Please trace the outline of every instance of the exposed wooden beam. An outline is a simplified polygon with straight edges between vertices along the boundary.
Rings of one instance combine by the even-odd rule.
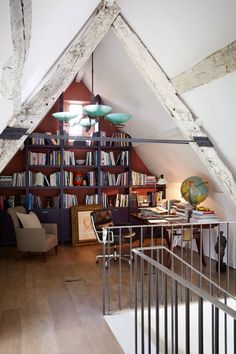
[[[194,136],[207,136],[196,123],[191,112],[185,104],[180,100],[174,87],[148,50],[136,34],[130,27],[120,14],[114,22],[112,27],[115,33],[120,40],[129,56],[136,67],[157,97],[166,109],[186,139],[193,139]],[[200,147],[194,143],[189,143],[192,147],[213,177],[218,183],[220,187],[234,203],[236,206],[236,184],[230,171],[220,158],[213,147]]]
[[[213,80],[217,79],[223,76],[236,70],[236,40],[228,45],[221,49],[210,55],[200,62],[184,72],[180,74],[171,80],[174,86],[179,93],[183,93],[192,89],[208,83]]]
[[[120,11],[119,7],[114,2],[113,6],[107,6],[103,4],[99,9],[96,14],[94,14],[87,25],[80,31],[54,66],[48,76],[48,80],[36,94],[30,99],[24,102],[19,113],[15,115],[11,121],[11,126],[27,128],[29,133],[33,131],[38,124],[54,104],[62,92],[68,87],[90,56],[96,47],[104,37]],[[9,143],[2,141],[0,143],[0,171],[3,169],[9,160],[15,153],[22,143],[22,141]],[[5,150],[10,148],[10,152]]]
[[[2,70],[1,89],[1,93],[5,99],[12,99],[14,103],[14,113],[18,113],[20,109],[21,105],[21,83],[23,75],[23,71],[29,48],[31,36],[32,12],[32,0],[12,0],[8,2],[10,6],[11,25],[11,29],[13,49],[13,54],[6,62],[3,66]]]

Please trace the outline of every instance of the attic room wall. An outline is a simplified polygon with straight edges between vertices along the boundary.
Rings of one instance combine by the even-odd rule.
[[[67,102],[64,106],[65,111],[69,109],[69,101],[75,101],[90,102],[91,98],[91,93],[83,82],[78,83],[74,81],[72,83],[64,93],[63,97]],[[52,116],[53,113],[59,111],[59,101],[58,99],[53,107],[37,127],[34,131],[41,133],[50,132],[56,134],[59,129],[59,121]],[[4,175],[11,175],[15,172],[21,172],[25,170],[25,152],[20,148],[7,165],[4,169],[1,174]],[[134,170],[143,173],[150,174],[150,171],[134,149],[132,151],[132,165]],[[110,123],[104,119],[102,123],[102,128],[107,132],[107,136],[111,136],[116,128]],[[12,194],[11,190],[4,192],[7,195]],[[19,194],[22,193],[17,191],[13,193]]]

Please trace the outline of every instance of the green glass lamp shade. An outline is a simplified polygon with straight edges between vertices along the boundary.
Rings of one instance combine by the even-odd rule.
[[[111,113],[106,115],[106,119],[113,123],[114,124],[122,124],[126,122],[130,119],[131,119],[131,115],[126,113]]]
[[[59,120],[63,121],[67,121],[74,118],[78,116],[78,113],[64,112],[58,112],[51,114],[54,115],[52,116]]]
[[[102,117],[106,115],[112,111],[112,108],[110,106],[95,104],[91,105],[88,105],[84,106],[84,110],[89,116],[96,117]]]
[[[96,120],[94,119],[86,118],[82,118],[79,123],[79,125],[83,127],[87,127],[92,126],[96,124]]]

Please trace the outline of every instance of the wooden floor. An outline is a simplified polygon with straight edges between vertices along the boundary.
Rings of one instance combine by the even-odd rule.
[[[123,352],[106,323],[102,315],[102,263],[95,264],[95,257],[101,250],[100,245],[91,245],[74,248],[70,245],[60,247],[57,257],[53,251],[48,253],[46,263],[41,255],[25,255],[17,260],[18,253],[15,247],[0,247],[0,354],[91,354],[118,354]],[[111,299],[110,308],[115,311],[120,307],[124,309],[130,306],[130,269],[127,261],[122,267],[122,280],[119,271],[119,266],[118,262],[113,262],[111,269]],[[207,267],[202,267],[201,271],[207,275],[212,268],[212,280],[217,280],[218,274],[215,270],[215,261],[210,263],[207,258]],[[228,282],[231,293],[236,294],[236,272],[230,268]],[[225,272],[221,276],[220,286],[226,285],[228,279]],[[194,252],[194,261],[196,268],[201,264],[198,254]],[[198,280],[193,277],[193,281],[198,285]],[[187,259],[188,254],[183,257]]]
[[[123,352],[102,316],[101,285],[101,265],[95,263],[95,255],[101,250],[98,245],[73,248],[69,246],[61,246],[57,256],[52,252],[48,253],[46,263],[40,255],[26,255],[17,261],[16,247],[8,247],[0,248],[0,354],[88,354],[93,353],[118,354]]]

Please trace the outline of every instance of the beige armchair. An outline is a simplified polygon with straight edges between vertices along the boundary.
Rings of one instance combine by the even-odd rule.
[[[24,252],[40,252],[46,254],[47,251],[54,248],[57,255],[58,247],[57,228],[57,224],[41,224],[42,228],[37,227],[37,228],[32,227],[28,228],[21,227],[20,221],[16,213],[27,214],[26,209],[22,206],[18,206],[16,207],[10,207],[7,211],[10,216],[13,223],[14,228],[16,237],[17,245],[17,250]]]

